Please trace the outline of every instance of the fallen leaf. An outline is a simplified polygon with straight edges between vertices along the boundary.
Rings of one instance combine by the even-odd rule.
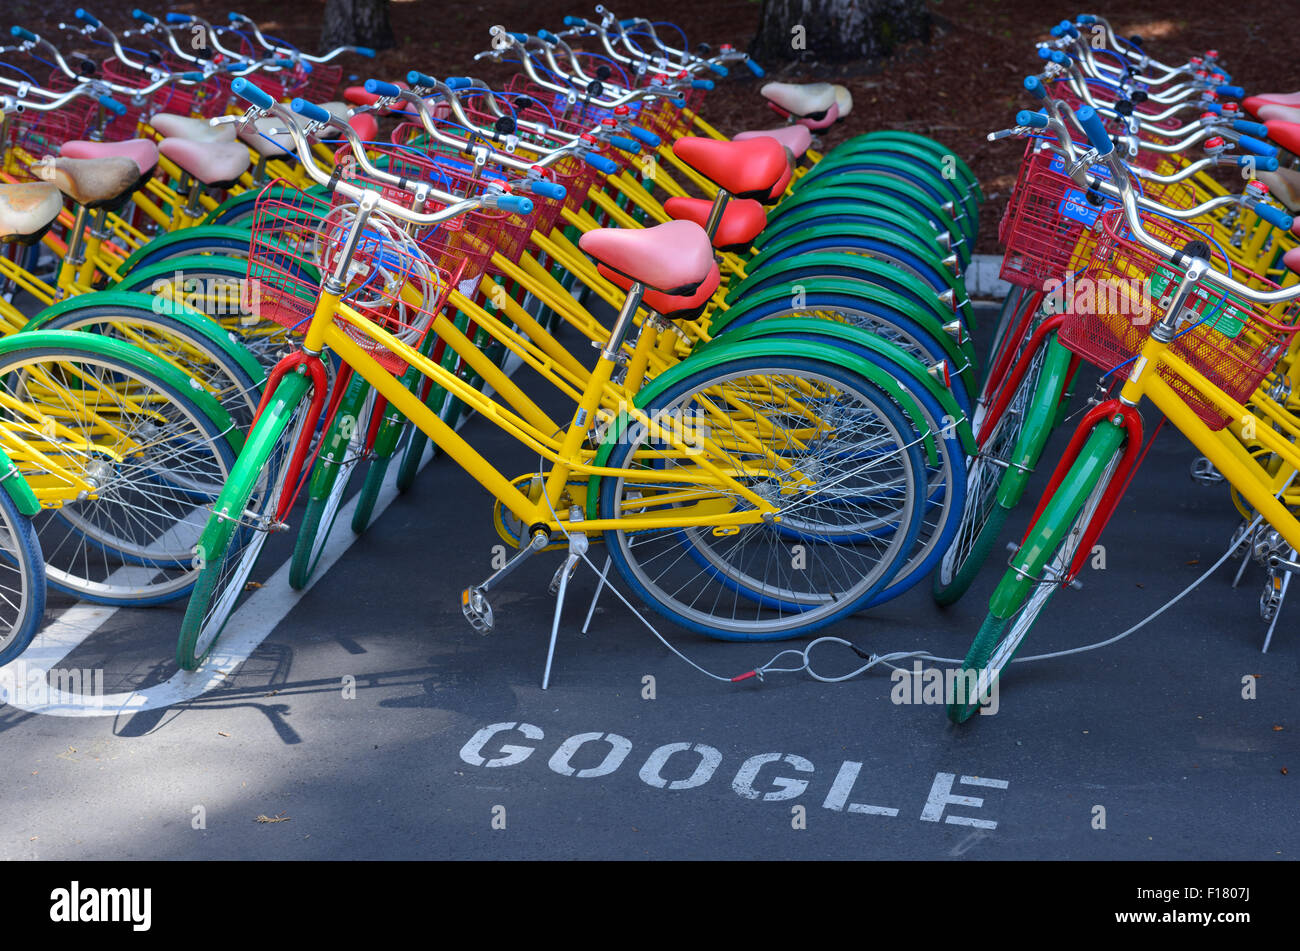
[[[276,823],[285,821],[289,821],[290,818],[282,813],[274,817],[268,817],[264,815],[260,815],[255,818],[255,821],[259,823]]]
[[[262,588],[263,584],[258,582],[252,581],[247,581],[244,587],[244,590],[254,590]]]
[[[1284,775],[1288,775],[1288,768],[1286,767],[1282,767],[1280,772]]]
[[[1144,584],[1140,583],[1135,583],[1135,586],[1139,588],[1140,589],[1144,589]]]
[[[1201,561],[1198,559],[1192,559],[1185,562],[1186,565],[1198,565]]]
[[[1280,725],[1274,725],[1272,728],[1273,731],[1283,731],[1284,727]]]
[[[230,736],[230,734],[226,732],[221,731],[217,731],[217,732],[219,736],[228,737]]]

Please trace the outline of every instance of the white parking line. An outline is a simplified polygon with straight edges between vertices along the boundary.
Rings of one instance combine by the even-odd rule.
[[[312,579],[303,591],[295,591],[287,584],[290,565],[288,560],[232,615],[214,651],[198,669],[192,672],[180,670],[163,682],[141,690],[89,697],[51,688],[43,703],[24,703],[21,695],[10,698],[10,704],[27,712],[64,717],[104,717],[159,708],[191,700],[221,684],[252,653],[287,614],[358,538],[348,527],[359,496],[355,495],[342,507]],[[101,628],[119,608],[79,602],[42,630],[22,656],[28,677],[37,672],[42,678],[65,657]],[[378,518],[398,495],[395,482],[399,467],[393,459],[374,507],[372,521]],[[421,465],[421,470],[431,459],[428,448]]]

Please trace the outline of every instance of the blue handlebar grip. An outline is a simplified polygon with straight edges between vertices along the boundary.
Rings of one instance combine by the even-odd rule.
[[[1050,28],[1049,32],[1051,36],[1055,38],[1059,38],[1063,36],[1063,32],[1061,27],[1059,24]]]
[[[126,106],[106,94],[97,97],[100,104],[108,111],[118,116],[124,115],[127,111]]]
[[[751,59],[747,57],[744,61],[746,65],[755,76],[760,78],[765,76],[765,70],[758,64]]]
[[[396,97],[400,96],[401,88],[391,83],[368,78],[363,85],[365,92],[383,97]]]
[[[632,136],[651,148],[657,148],[662,140],[657,134],[645,129],[637,127],[629,127],[626,131]]]
[[[635,25],[638,21],[634,18],[630,18],[619,21],[620,28],[625,29]]]
[[[376,52],[373,48],[365,47],[355,47],[353,52],[363,57],[372,59],[376,57]]]
[[[686,106],[686,102],[685,98],[679,96],[669,100],[675,106],[679,108],[683,108]]]
[[[428,88],[432,88],[437,82],[434,78],[416,70],[412,70],[407,73],[406,79],[409,85]]]
[[[231,88],[232,92],[259,108],[264,110],[271,109],[274,105],[274,101],[271,96],[248,80],[241,77],[232,81]]]
[[[729,74],[728,68],[720,64],[708,63],[709,68],[714,74],[725,77]]]
[[[1077,22],[1084,25],[1092,25],[1096,23],[1097,19],[1095,15],[1085,14],[1081,14],[1076,17]]]
[[[1093,107],[1085,105],[1076,112],[1076,118],[1088,137],[1090,143],[1098,152],[1103,157],[1110,154],[1115,149],[1104,123]]]
[[[539,29],[536,34],[538,38],[548,43],[553,45],[558,42],[558,39],[550,32],[544,29]]]
[[[227,16],[228,20],[233,23],[240,22],[245,18],[242,15],[236,12],[229,12]]]
[[[627,152],[636,153],[640,153],[640,144],[636,140],[619,135],[614,135],[610,137],[610,144],[617,148]]]
[[[1239,147],[1255,155],[1260,156],[1272,157],[1277,155],[1278,151],[1276,147],[1269,143],[1261,141],[1252,137],[1243,135],[1239,138],[1238,143]]]
[[[1260,203],[1253,208],[1254,213],[1263,220],[1284,231],[1290,231],[1293,222],[1292,216],[1282,210],[1266,204]]]
[[[707,79],[694,79],[691,83],[691,89],[710,90],[714,89],[714,81]]]
[[[93,27],[99,27],[101,22],[86,10],[82,8],[78,8],[75,12],[75,17]]]
[[[166,22],[173,24],[183,24],[191,21],[191,16],[186,14],[174,12],[168,12],[165,16]]]
[[[508,35],[509,35],[520,43],[526,43],[528,39],[528,35],[520,32],[509,32]]]
[[[295,98],[290,102],[290,107],[295,113],[315,122],[327,122],[333,117],[327,110],[315,104],[299,98]]]
[[[187,71],[180,74],[180,79],[190,82],[202,82],[206,80],[206,77],[202,71]]]
[[[269,61],[269,65],[272,67],[284,69],[292,69],[294,65],[293,59],[275,57]]]
[[[604,156],[588,152],[583,157],[585,162],[592,167],[605,174],[614,174],[618,169],[618,165],[612,160]]]
[[[580,17],[572,16],[564,16],[563,21],[565,26],[574,27],[580,27],[585,25],[585,19]]]
[[[1217,73],[1222,76],[1224,81],[1230,83],[1232,82],[1232,78],[1230,74],[1225,70],[1221,69],[1217,69]]]
[[[458,90],[468,88],[472,86],[471,80],[467,77],[449,77],[445,80],[445,84],[452,90]]]
[[[1263,124],[1246,120],[1237,119],[1232,122],[1232,128],[1237,131],[1241,132],[1259,139],[1265,139],[1269,137],[1269,130],[1267,126]]]
[[[1063,66],[1069,66],[1072,62],[1072,58],[1060,50],[1052,52],[1050,57],[1053,63]]]
[[[303,72],[309,74],[313,72],[315,67],[313,64],[305,60],[302,60],[295,64],[290,61],[291,65],[295,65],[301,68]]]
[[[1040,59],[1047,60],[1051,58],[1052,51],[1044,47],[1038,47],[1037,54]]]
[[[11,35],[16,38],[32,42],[38,42],[38,36],[30,31],[18,26],[11,27]]]
[[[1236,164],[1244,167],[1250,165],[1256,171],[1273,172],[1277,170],[1278,166],[1278,161],[1276,157],[1259,157],[1253,156],[1236,156],[1235,159]]]
[[[1227,85],[1220,85],[1215,90],[1220,96],[1224,96],[1235,99],[1239,99],[1244,97],[1244,90],[1241,86]]]
[[[1204,110],[1215,114],[1216,115],[1222,115],[1222,105],[1217,103],[1208,103],[1204,105]]]
[[[1041,112],[1028,110],[1022,110],[1017,113],[1016,119],[1017,125],[1041,129],[1047,127],[1049,123],[1048,116]]]
[[[223,70],[229,73],[234,73],[241,72],[251,67],[252,64],[234,61],[230,61],[222,65]]]
[[[132,10],[132,17],[138,21],[156,25],[158,22],[157,18],[149,14],[142,10],[137,8]]]
[[[1025,78],[1023,82],[1024,88],[1033,96],[1041,101],[1046,101],[1047,97],[1047,93],[1045,88],[1037,76],[1030,75]]]
[[[567,191],[565,187],[556,183],[545,181],[537,180],[530,183],[532,194],[547,198],[558,200],[562,200],[567,196]]]
[[[533,211],[534,205],[532,201],[526,197],[511,195],[503,195],[497,199],[496,208],[515,214],[526,215]]]

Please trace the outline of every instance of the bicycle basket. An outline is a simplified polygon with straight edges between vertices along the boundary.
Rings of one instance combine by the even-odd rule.
[[[265,191],[256,199],[248,262],[245,306],[256,318],[269,320],[302,333],[311,319],[324,279],[333,272],[355,219],[355,205],[341,204],[333,208],[304,193],[273,197]],[[368,324],[375,326],[417,349],[461,275],[431,261],[398,223],[377,212],[366,223],[347,274],[342,300]],[[405,370],[407,362],[358,327],[336,315],[335,322],[386,369],[397,375]]]
[[[1086,275],[1076,282],[1059,340],[1076,354],[1109,372],[1139,352],[1154,325],[1164,317],[1185,271],[1139,244],[1131,237],[1121,211],[1115,209],[1102,217],[1102,233]],[[1264,309],[1202,282],[1189,295],[1178,330],[1168,350],[1235,401],[1245,403],[1285,352],[1296,332],[1296,307],[1288,303]],[[1231,419],[1194,384],[1165,368],[1159,374],[1211,430],[1222,429]],[[1143,225],[1150,235],[1177,249],[1203,238],[1196,229],[1158,216],[1143,214]],[[1274,289],[1274,284],[1237,265],[1231,272],[1236,280],[1260,289]],[[1227,264],[1218,250],[1211,255],[1214,268],[1227,272]]]
[[[416,238],[429,255],[446,267],[463,261],[461,280],[475,280],[490,267],[492,254],[499,253],[512,262],[517,261],[527,246],[532,221],[500,210],[481,208],[435,227],[416,231]],[[494,185],[506,187],[505,176],[492,169],[481,169],[476,173],[471,160],[437,144],[414,147],[377,143],[366,146],[366,158],[377,170],[400,177],[408,183],[425,183],[445,193],[466,198],[478,197]],[[414,195],[407,189],[371,177],[352,153],[349,145],[336,152],[336,162],[355,183],[379,189],[384,197],[405,207],[412,207]],[[426,211],[440,210],[446,204],[430,201],[424,206]]]

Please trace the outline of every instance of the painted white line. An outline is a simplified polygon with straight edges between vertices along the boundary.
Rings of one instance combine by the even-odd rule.
[[[88,697],[51,688],[45,703],[22,703],[17,696],[9,703],[27,712],[64,717],[103,717],[148,710],[188,701],[220,685],[250,655],[313,586],[359,537],[348,528],[359,497],[355,495],[342,507],[312,579],[303,591],[294,591],[288,584],[290,561],[286,561],[231,617],[216,648],[200,668],[192,672],[178,671],[167,680],[143,690]],[[81,602],[69,609],[39,634],[22,656],[29,674],[39,670],[42,677],[117,613],[118,608]],[[377,499],[372,520],[378,518],[398,495],[395,483],[399,467],[396,458],[389,468]],[[421,470],[431,459],[427,448]]]

